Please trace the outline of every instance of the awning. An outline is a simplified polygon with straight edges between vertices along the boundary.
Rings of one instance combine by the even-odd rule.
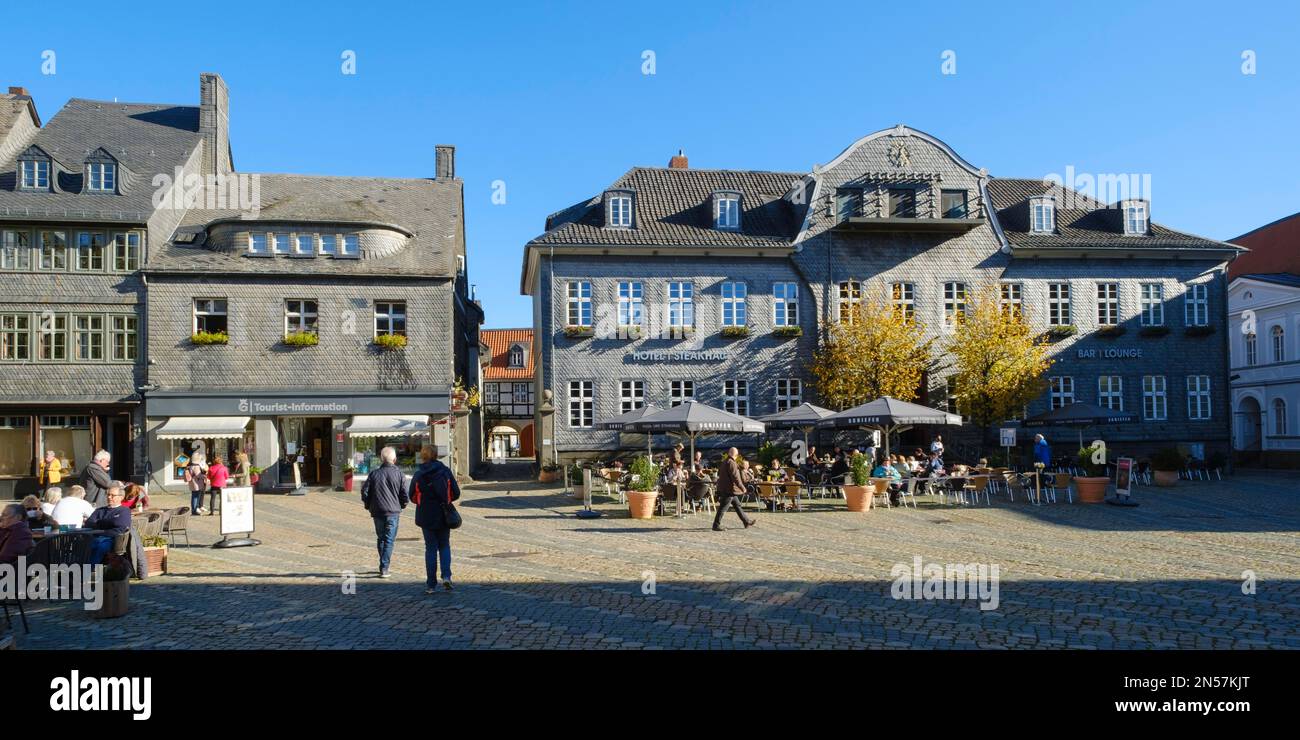
[[[360,415],[354,416],[345,430],[353,437],[374,437],[412,435],[429,435],[428,415],[410,416]]]
[[[156,435],[158,439],[203,439],[240,438],[244,435],[245,429],[250,420],[248,416],[240,417],[171,417],[157,430]]]

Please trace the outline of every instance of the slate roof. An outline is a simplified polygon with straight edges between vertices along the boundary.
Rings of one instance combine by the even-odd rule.
[[[483,370],[485,380],[531,379],[534,374],[533,329],[480,329],[480,340],[488,346],[491,359],[489,365]],[[525,344],[525,366],[521,368],[512,368],[508,366],[510,348],[517,343]]]
[[[1248,274],[1237,276],[1242,279],[1248,279],[1291,287],[1300,288],[1300,275],[1288,273],[1268,273],[1264,274],[1256,273],[1254,274]]]
[[[26,192],[18,190],[17,153],[0,163],[0,217],[14,219],[83,218],[94,220],[146,221],[153,210],[153,176],[162,172],[172,176],[175,167],[184,165],[201,142],[198,107],[161,104],[119,103],[73,98],[39,131],[32,143],[53,158],[59,187],[66,192]],[[121,164],[122,193],[118,194],[81,193],[84,163],[88,155],[101,147]]]
[[[606,190],[631,190],[635,195],[634,229],[605,228],[601,194],[548,216],[545,233],[531,241],[530,245],[654,246],[789,247],[802,219],[802,207],[795,206],[783,198],[793,185],[805,177],[806,173],[635,167],[611,184]],[[742,192],[741,228],[738,232],[713,229],[712,194],[722,189]]]
[[[241,252],[213,251],[200,239],[190,243],[171,241],[151,248],[146,272],[255,272],[261,274],[400,275],[451,276],[462,233],[462,180],[449,180],[259,174],[260,211],[194,209],[187,211],[175,233],[179,236],[201,235],[212,221],[235,218],[251,221],[330,225],[369,224],[391,225],[412,233],[404,248],[381,259],[367,259],[363,248],[362,259],[296,258],[283,256],[251,258]]]
[[[1141,236],[1125,236],[1122,232],[1122,212],[1081,193],[1050,185],[1041,180],[1014,178],[992,178],[988,184],[988,192],[1002,230],[1013,246],[1025,248],[1118,249],[1217,250],[1242,251],[1238,246],[1177,231],[1151,221],[1148,233]],[[1040,195],[1053,195],[1057,200],[1055,233],[1043,234],[1030,232],[1028,199]]]

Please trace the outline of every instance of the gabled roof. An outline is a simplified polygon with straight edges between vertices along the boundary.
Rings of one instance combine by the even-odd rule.
[[[158,174],[173,175],[176,167],[183,166],[200,145],[198,107],[161,104],[120,103],[73,98],[42,128],[31,143],[47,153],[61,171],[54,192],[29,192],[18,190],[17,153],[0,163],[0,217],[26,219],[77,217],[144,222],[154,212],[152,179]],[[124,188],[120,195],[90,194],[79,192],[86,157],[101,148],[134,175],[135,187]]]
[[[1016,178],[992,178],[988,184],[988,192],[1004,234],[1013,247],[1030,249],[1147,250],[1208,250],[1238,253],[1241,249],[1232,244],[1184,233],[1151,221],[1147,235],[1127,236],[1123,234],[1118,208],[1104,204],[1080,192],[1066,189],[1040,180]],[[1053,196],[1056,200],[1056,231],[1048,234],[1030,232],[1028,200],[1037,196]]]
[[[1300,288],[1300,275],[1289,273],[1266,273],[1264,274],[1257,273],[1253,274],[1238,275],[1237,279],[1242,279],[1274,284],[1294,288]]]
[[[803,210],[783,198],[805,174],[757,171],[635,167],[611,184],[606,190],[629,190],[635,194],[634,228],[605,228],[601,194],[548,216],[545,233],[531,241],[529,245],[582,246],[652,246],[789,247],[799,225]],[[742,193],[741,229],[737,231],[713,229],[712,196],[717,191],[738,191]]]
[[[489,348],[490,362],[483,370],[484,380],[516,380],[531,379],[534,374],[533,329],[480,329],[480,340]],[[525,345],[525,366],[521,368],[512,368],[508,366],[510,348],[517,344]]]

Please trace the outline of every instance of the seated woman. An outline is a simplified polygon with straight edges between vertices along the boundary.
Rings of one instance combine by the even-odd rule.
[[[661,476],[661,483],[670,484],[674,485],[688,482],[688,477],[684,468],[682,460],[674,460],[671,465],[666,468]]]
[[[149,499],[144,486],[132,483],[127,485],[122,505],[133,510],[138,508],[143,509],[147,508],[149,504]]]
[[[62,498],[62,488],[59,486],[52,486],[45,491],[42,505],[41,506],[43,512],[52,516],[55,507]]]
[[[25,510],[25,515],[29,528],[33,531],[47,527],[58,530],[58,525],[51,516],[44,511],[40,500],[34,495],[28,495],[22,500],[22,505]]]

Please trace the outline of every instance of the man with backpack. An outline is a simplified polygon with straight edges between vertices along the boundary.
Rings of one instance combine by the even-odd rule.
[[[436,446],[425,446],[421,451],[421,464],[414,472],[408,498],[416,504],[416,525],[421,528],[425,542],[426,584],[426,594],[437,593],[437,569],[440,561],[444,590],[452,590],[450,531],[460,526],[460,516],[452,503],[460,498],[460,489],[451,470],[438,460],[438,452]]]

